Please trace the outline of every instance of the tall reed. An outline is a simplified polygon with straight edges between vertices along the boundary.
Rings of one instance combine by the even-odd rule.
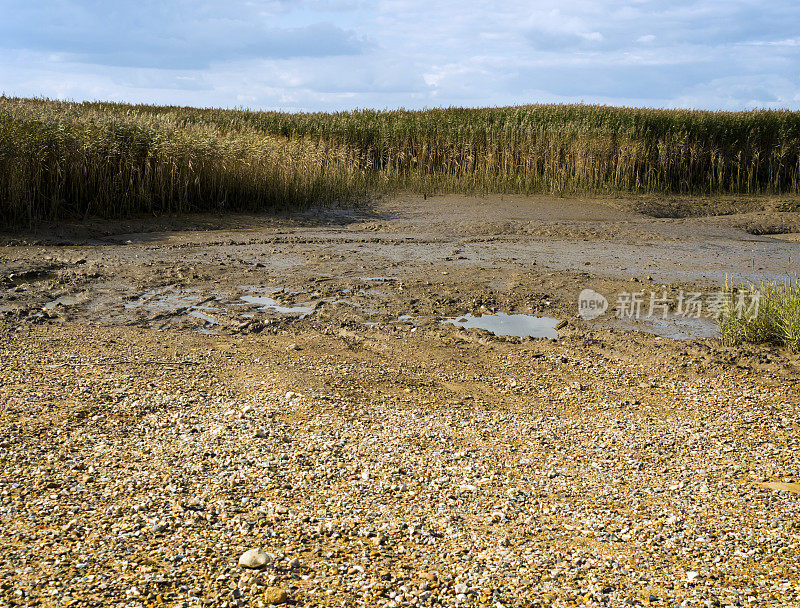
[[[308,141],[295,141],[254,131],[225,131],[212,125],[175,125],[173,120],[155,115],[110,113],[90,108],[77,111],[70,107],[40,105],[33,107],[24,103],[10,110],[7,103],[0,105],[0,220],[9,225],[45,218],[96,216],[124,216],[133,214],[217,210],[293,209],[314,203],[348,203],[365,191],[365,181],[345,149]]]
[[[625,108],[583,105],[540,105],[498,108],[290,113],[99,103],[77,103],[0,97],[0,219],[7,221],[92,214],[104,215],[209,209],[293,208],[314,202],[351,201],[368,191],[402,189],[420,192],[545,192],[794,193],[800,192],[800,113],[784,111],[716,112]]]

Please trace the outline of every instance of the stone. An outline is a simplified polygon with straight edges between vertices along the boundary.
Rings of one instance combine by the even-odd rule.
[[[267,605],[282,605],[287,603],[289,599],[289,593],[283,589],[275,587],[270,587],[265,590],[263,598]]]
[[[239,559],[239,565],[245,568],[254,569],[261,569],[267,566],[270,560],[269,555],[260,548],[255,548],[247,551],[242,554]]]

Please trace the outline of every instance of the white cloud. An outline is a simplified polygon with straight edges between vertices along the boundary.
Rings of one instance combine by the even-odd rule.
[[[242,0],[146,0],[108,4],[93,0],[45,0],[25,5],[13,0],[0,0],[0,12],[10,16],[0,26],[0,85],[8,94],[125,100],[142,102],[316,110],[361,107],[421,107],[435,105],[487,105],[563,101],[716,108],[767,106],[800,109],[800,59],[796,51],[800,6],[786,0],[761,5],[745,0],[676,0],[668,5],[656,0],[640,0],[621,7],[608,0],[509,0],[500,4],[486,0],[424,2],[417,0],[273,0],[257,2]]]

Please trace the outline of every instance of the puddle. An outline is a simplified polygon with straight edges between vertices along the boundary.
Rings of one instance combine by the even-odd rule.
[[[547,317],[540,317],[524,314],[515,314],[497,313],[495,314],[474,315],[470,314],[457,317],[446,318],[440,323],[450,323],[460,327],[484,329],[498,336],[532,337],[558,339],[558,332],[554,327],[559,323],[558,319]]]
[[[151,290],[144,293],[136,299],[123,303],[126,309],[139,309],[158,314],[180,314],[184,313],[188,316],[198,319],[207,324],[220,325],[220,320],[212,313],[221,313],[219,309],[208,304],[218,302],[217,296],[204,296],[194,291],[183,292],[174,290]]]
[[[302,319],[314,311],[314,306],[307,305],[287,306],[280,305],[277,301],[270,297],[266,296],[262,296],[246,295],[239,298],[245,302],[258,306],[262,310],[269,310],[281,314],[298,316]]]
[[[3,278],[2,282],[13,286],[17,286],[45,280],[55,277],[57,273],[50,271],[38,271],[32,270],[23,272],[11,274]]]
[[[656,335],[665,338],[683,340],[708,338],[721,336],[719,327],[715,320],[702,317],[698,318],[679,315],[669,315],[665,318],[659,317],[646,317],[639,319],[613,319],[600,323],[599,326],[632,331],[639,331]]]
[[[208,324],[218,325],[220,320],[199,310],[191,310],[188,315],[202,320]]]
[[[46,310],[50,310],[55,308],[58,306],[70,306],[74,305],[80,301],[79,296],[62,296],[47,303],[42,307]]]
[[[152,290],[144,293],[137,299],[124,303],[125,308],[142,308],[157,312],[169,312],[184,308],[196,306],[202,303],[201,296],[195,292],[181,292],[173,290]]]
[[[318,310],[319,306],[324,304],[333,305],[344,305],[360,309],[364,308],[362,304],[343,297],[332,296],[315,298],[302,304],[290,305],[281,305],[279,301],[267,294],[276,294],[276,292],[295,294],[304,293],[300,291],[287,291],[276,288],[256,289],[251,288],[250,291],[260,291],[261,294],[250,294],[238,297],[248,304],[257,306],[261,310],[265,310],[288,316],[295,316],[302,319]],[[338,292],[345,297],[351,293],[349,289],[343,289]],[[371,313],[365,310],[366,315]]]

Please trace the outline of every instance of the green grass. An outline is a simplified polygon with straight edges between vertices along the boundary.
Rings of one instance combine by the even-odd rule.
[[[740,296],[744,296],[749,304],[751,296],[758,294],[758,305],[753,314],[743,314],[733,306],[718,319],[724,342],[733,345],[744,343],[767,344],[787,347],[795,351],[800,351],[800,287],[796,280],[783,283],[763,283],[757,288],[745,291],[727,290],[734,304]]]
[[[751,194],[800,192],[800,113],[783,111],[719,112],[644,109],[581,105],[538,105],[500,108],[291,113],[98,103],[79,103],[0,97],[0,221],[9,224],[51,218],[210,210],[292,209],[313,203],[352,202],[371,192],[385,192],[399,189],[421,193],[454,192],[572,193],[593,192]]]

